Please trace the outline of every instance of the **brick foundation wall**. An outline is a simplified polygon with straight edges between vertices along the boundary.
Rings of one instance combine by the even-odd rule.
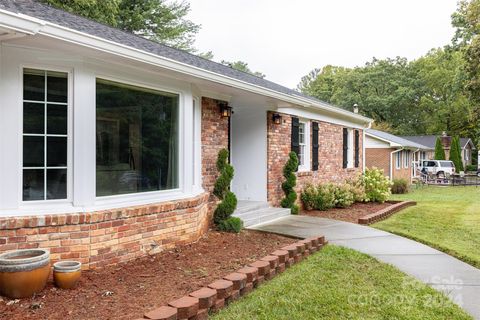
[[[195,198],[119,209],[98,211],[86,213],[78,213],[51,215],[45,215],[30,217],[0,218],[0,252],[18,249],[39,248],[50,249],[52,262],[59,260],[72,259],[82,262],[84,268],[96,268],[128,261],[149,254],[153,254],[167,248],[196,241],[207,231],[208,195],[203,194]]]
[[[359,130],[360,136],[360,145],[359,164],[358,168],[343,168],[343,126],[319,121],[319,126],[319,167],[317,171],[297,172],[297,192],[300,193],[304,186],[310,183],[323,183],[330,182],[341,183],[348,179],[356,177],[363,169],[362,139],[363,135],[362,130]],[[284,179],[282,173],[284,165],[288,159],[288,155],[291,150],[291,115],[282,114],[282,124],[277,125],[272,122],[272,115],[269,111],[267,115],[268,124],[267,129],[268,165],[268,200],[271,205],[278,206],[284,194],[281,188],[281,183]]]
[[[228,118],[221,117],[217,100],[202,98],[202,123],[201,131],[202,151],[202,174],[205,193],[195,198],[116,209],[91,212],[33,216],[29,217],[0,218],[0,252],[19,249],[36,248],[45,248],[50,249],[52,261],[72,259],[82,262],[84,268],[97,268],[124,262],[182,244],[197,241],[208,229],[211,219],[211,214],[216,200],[211,194],[217,176],[216,161],[219,150],[228,146]]]

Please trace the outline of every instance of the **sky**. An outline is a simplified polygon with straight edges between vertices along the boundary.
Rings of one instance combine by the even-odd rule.
[[[201,52],[212,51],[216,62],[223,60],[232,61],[241,60],[247,62],[251,69],[266,74],[267,79],[294,89],[302,77],[312,70],[329,64],[350,67],[362,65],[374,57],[383,58],[400,56],[415,59],[425,54],[432,48],[440,47],[450,42],[454,32],[450,17],[456,8],[456,0],[299,0],[189,0],[192,9],[187,18],[202,26],[197,36],[195,45]]]

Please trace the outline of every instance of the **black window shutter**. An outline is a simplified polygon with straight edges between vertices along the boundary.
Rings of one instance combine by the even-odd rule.
[[[359,131],[357,130],[355,130],[355,167],[358,168],[359,166]]]
[[[298,157],[299,153],[299,118],[293,117],[292,116],[291,141],[291,151],[295,152],[297,155]]]
[[[347,128],[343,128],[343,168],[347,168],[348,164],[348,130]]]
[[[312,171],[317,171],[319,166],[319,138],[319,134],[318,136],[319,130],[319,126],[317,122],[312,122]]]

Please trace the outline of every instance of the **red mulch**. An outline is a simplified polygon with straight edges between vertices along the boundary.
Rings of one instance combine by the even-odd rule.
[[[144,313],[195,290],[215,280],[288,244],[295,243],[293,239],[276,235],[250,231],[243,231],[239,234],[222,233],[211,231],[197,243],[179,247],[173,250],[160,253],[154,256],[142,258],[125,264],[94,271],[84,271],[76,290],[58,290],[50,282],[44,291],[36,297],[22,300],[7,307],[8,299],[0,297],[0,319],[130,319],[141,318]]]
[[[394,204],[394,203],[385,202],[384,204],[368,202],[370,203],[354,203],[351,207],[345,208],[334,208],[324,211],[313,210],[311,211],[304,211],[300,214],[305,215],[319,217],[345,221],[347,222],[358,223],[358,218],[362,217],[388,207]]]

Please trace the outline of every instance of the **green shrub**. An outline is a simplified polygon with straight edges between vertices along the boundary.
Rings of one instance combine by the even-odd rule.
[[[365,185],[366,199],[369,201],[384,203],[390,197],[391,193],[391,189],[392,184],[390,180],[385,176],[383,170],[378,169],[374,167],[372,168],[367,168],[365,172],[363,180]]]
[[[393,182],[391,189],[392,194],[403,194],[408,193],[409,185],[408,181],[404,179],[394,179]]]
[[[340,208],[345,208],[351,206],[354,202],[354,195],[352,191],[352,187],[350,185],[346,184],[340,184],[335,186],[334,193],[334,201],[335,207]]]
[[[466,167],[466,171],[475,171],[475,173],[478,169],[477,170],[477,165],[473,165],[474,164],[470,165],[467,165]]]
[[[304,189],[301,194],[301,199],[303,203],[306,210],[310,210],[317,209],[316,207],[316,203],[318,195],[318,191],[316,187],[314,185],[310,184],[309,183]]]
[[[365,191],[364,178],[362,174],[360,174],[354,179],[348,180],[345,182],[351,186],[351,190],[353,194],[355,203],[356,202],[368,202],[368,199]]]
[[[236,217],[230,217],[225,220],[222,220],[217,226],[220,231],[231,232],[239,233],[243,227],[243,222],[240,218]]]
[[[290,208],[292,214],[298,214],[299,208],[295,203],[297,198],[297,195],[294,189],[296,185],[296,177],[295,173],[298,167],[298,158],[295,152],[290,152],[288,160],[283,169],[283,175],[285,180],[282,184],[282,189],[285,194],[285,198],[282,199],[281,204],[282,208]]]
[[[303,191],[301,195],[301,199],[303,203],[306,210],[326,210],[330,208],[334,207],[335,196],[334,192],[335,186],[331,184],[319,185],[316,187],[310,184]]]
[[[228,158],[229,152],[225,149],[221,149],[218,155],[216,166],[220,174],[215,183],[213,192],[215,196],[222,200],[218,205],[214,212],[214,222],[219,230],[239,232],[241,230],[243,223],[240,218],[231,217],[237,206],[237,199],[234,193],[229,190],[230,184],[234,174],[234,169],[228,162]],[[235,221],[240,220],[240,224]]]

